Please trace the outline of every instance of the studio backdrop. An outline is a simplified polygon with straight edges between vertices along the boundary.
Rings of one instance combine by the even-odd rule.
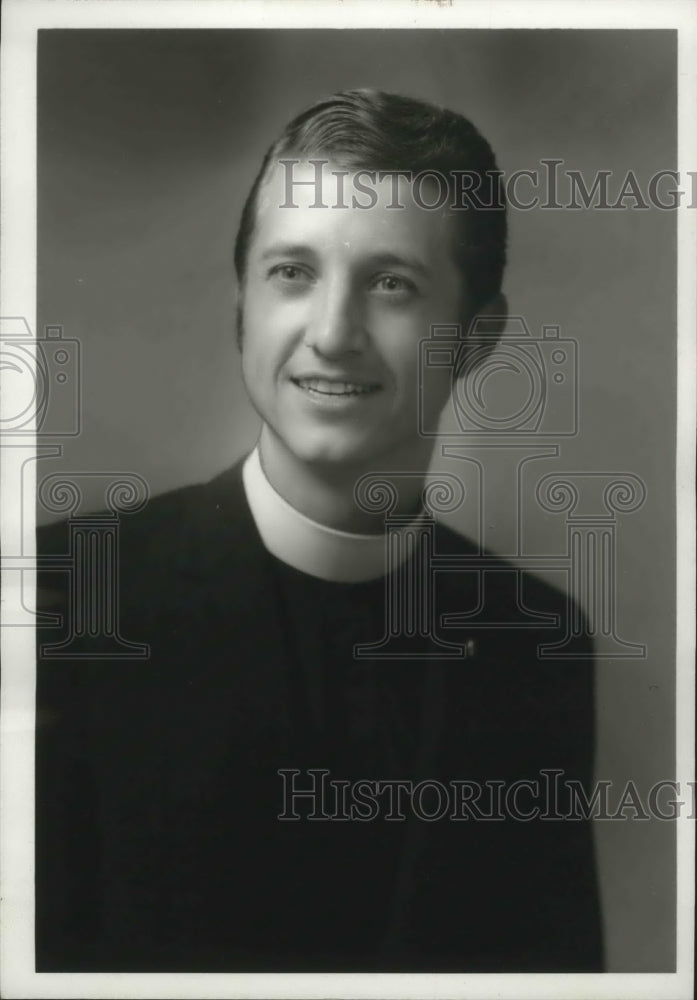
[[[676,162],[676,34],[670,31],[500,30],[256,30],[202,31],[42,30],[38,57],[38,322],[40,334],[62,340],[76,395],[73,418],[64,407],[45,419],[67,422],[60,456],[40,459],[39,478],[53,473],[132,472],[144,478],[152,494],[211,477],[252,447],[259,426],[241,383],[236,341],[232,247],[243,201],[267,147],[297,110],[338,89],[375,87],[443,104],[469,117],[491,143],[511,196],[509,254],[504,286],[512,318],[498,352],[475,392],[460,395],[443,420],[434,466],[460,476],[468,489],[465,503],[448,521],[499,554],[537,557],[540,574],[566,589],[574,588],[591,617],[598,599],[592,583],[574,581],[568,542],[574,522],[596,520],[610,541],[611,625],[598,666],[596,778],[622,790],[631,780],[641,795],[674,776],[676,213],[671,211],[670,176]],[[632,818],[596,822],[609,971],[671,971],[675,961],[675,828],[669,820]],[[84,478],[86,507],[100,505],[100,483]],[[593,578],[587,529],[583,581]],[[38,523],[56,517],[39,505]]]

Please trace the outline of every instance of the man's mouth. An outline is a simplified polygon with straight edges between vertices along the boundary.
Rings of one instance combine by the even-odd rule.
[[[372,394],[381,388],[378,383],[374,383],[333,380],[316,377],[291,378],[295,385],[308,392],[326,396],[358,396]]]

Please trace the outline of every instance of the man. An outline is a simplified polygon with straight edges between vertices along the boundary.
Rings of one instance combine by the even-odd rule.
[[[457,114],[393,95],[355,90],[319,103],[294,120],[267,154],[244,209],[234,255],[239,285],[238,329],[245,385],[263,422],[258,445],[241,464],[210,481],[159,497],[122,525],[119,569],[122,634],[150,645],[150,660],[46,659],[39,663],[37,745],[37,969],[44,971],[598,971],[602,952],[592,839],[587,821],[537,814],[510,791],[530,791],[541,773],[561,773],[588,789],[593,757],[593,697],[589,662],[539,660],[537,647],[564,634],[552,628],[453,630],[439,636],[441,616],[475,609],[481,594],[476,573],[442,573],[419,592],[424,537],[441,554],[476,557],[476,546],[434,522],[422,499],[433,440],[419,432],[419,345],[434,324],[467,329],[474,317],[501,317],[506,224],[493,154],[474,126]],[[521,585],[525,603],[564,625],[566,601],[540,582],[527,577]],[[387,614],[422,614],[421,597],[434,614],[422,616],[416,657],[412,628],[397,629],[387,658],[378,654]],[[443,369],[420,402],[432,422],[450,397],[452,372]],[[490,582],[510,575],[503,560],[489,579],[487,602],[500,622],[510,613],[510,590]],[[384,509],[369,500],[374,483],[390,496],[391,542],[386,548]],[[463,177],[474,179],[478,206],[456,206]],[[41,553],[65,549],[65,537],[53,528],[40,542]],[[443,787],[456,790],[444,813],[439,800]]]

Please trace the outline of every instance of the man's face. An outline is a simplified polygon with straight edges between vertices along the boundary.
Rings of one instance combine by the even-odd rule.
[[[468,311],[462,276],[452,260],[452,220],[439,211],[428,211],[412,201],[410,184],[400,180],[399,201],[405,208],[386,208],[394,200],[392,177],[377,184],[378,202],[373,208],[349,207],[311,208],[316,196],[312,186],[293,186],[293,207],[282,207],[286,199],[285,167],[277,166],[260,190],[255,230],[251,241],[242,296],[243,347],[241,367],[250,398],[266,425],[265,435],[300,462],[378,469],[429,452],[419,432],[419,341],[429,336],[430,324],[463,322]],[[446,401],[451,387],[451,373],[445,369],[423,406],[431,427]],[[324,167],[322,200],[329,206],[337,204],[335,164]],[[294,166],[293,180],[315,180],[315,168],[305,163]],[[344,205],[352,205],[352,175],[344,179]]]

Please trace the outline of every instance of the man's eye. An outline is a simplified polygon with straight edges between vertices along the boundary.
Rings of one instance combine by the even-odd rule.
[[[414,294],[417,290],[415,284],[407,278],[392,274],[384,274],[376,277],[373,283],[373,287],[379,291],[394,295],[397,294]]]
[[[289,284],[298,284],[309,281],[310,277],[304,269],[295,265],[284,264],[273,267],[270,272],[270,276],[276,277]]]

